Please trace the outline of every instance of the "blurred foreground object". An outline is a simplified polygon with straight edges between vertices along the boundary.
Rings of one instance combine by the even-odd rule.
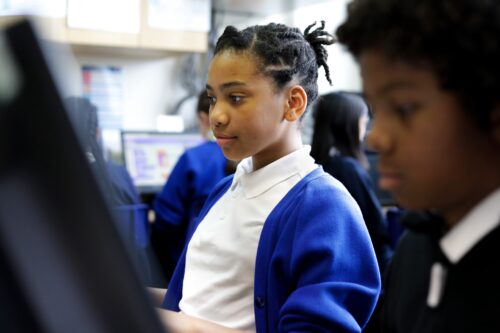
[[[0,332],[159,332],[163,331],[128,257],[114,225],[110,211],[106,204],[71,125],[48,68],[40,46],[29,22],[21,21],[0,31],[0,302]]]

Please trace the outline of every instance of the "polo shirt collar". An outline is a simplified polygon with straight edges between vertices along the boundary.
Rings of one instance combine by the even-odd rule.
[[[477,205],[456,225],[446,234],[440,239],[440,246],[443,252],[451,263],[457,263],[483,238],[494,229],[500,225],[500,188],[497,188]]]
[[[231,189],[241,186],[244,194],[247,199],[257,197],[271,188],[276,185],[297,174],[301,178],[310,172],[312,164],[314,166],[314,160],[310,155],[311,147],[306,145],[299,149],[273,162],[258,170],[253,171],[252,157],[246,158],[239,163],[232,182]]]

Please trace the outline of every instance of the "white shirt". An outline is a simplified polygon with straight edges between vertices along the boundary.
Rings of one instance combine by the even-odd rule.
[[[304,147],[254,172],[251,158],[245,159],[239,163],[230,189],[215,203],[196,230],[188,246],[183,287],[183,296],[179,304],[181,311],[189,315],[211,321],[227,327],[255,332],[254,301],[254,275],[257,247],[265,220],[282,198],[305,176],[317,167],[309,154],[310,146]]]
[[[469,212],[447,233],[442,237],[439,243],[441,249],[452,265],[457,263],[482,239],[500,224],[500,187],[486,197]],[[427,305],[434,308],[438,306],[445,286],[447,271],[440,263],[434,263],[431,268]]]
[[[491,231],[500,224],[500,187],[485,198],[468,213],[445,235],[440,239],[440,246],[443,252],[451,263],[455,264],[483,238]]]

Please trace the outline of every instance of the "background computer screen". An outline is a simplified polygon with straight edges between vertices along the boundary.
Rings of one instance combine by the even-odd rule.
[[[153,132],[124,131],[122,134],[122,146],[125,164],[133,180],[135,185],[141,193],[154,192],[160,191],[170,174],[173,168],[184,151],[189,148],[199,144],[203,141],[201,135],[194,133],[175,133]]]

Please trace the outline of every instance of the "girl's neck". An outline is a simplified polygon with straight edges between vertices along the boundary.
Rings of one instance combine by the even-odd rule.
[[[272,154],[264,155],[266,154],[261,153],[257,155],[252,156],[253,171],[255,171],[266,166],[271,163],[289,154],[302,148],[303,146],[301,136],[297,134],[293,139],[287,140],[285,144],[280,147],[276,147],[277,152],[273,149]]]

